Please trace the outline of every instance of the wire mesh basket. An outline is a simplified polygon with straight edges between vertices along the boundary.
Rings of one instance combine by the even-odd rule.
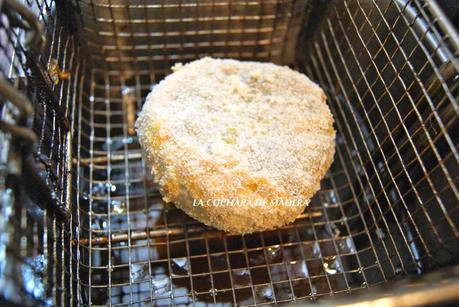
[[[0,2],[0,86],[1,102],[0,189],[2,197],[0,219],[0,302],[25,305],[261,305],[289,303],[325,303],[373,301],[383,296],[391,304],[427,304],[459,299],[459,194],[458,115],[459,37],[452,23],[458,22],[453,10],[444,11],[442,7],[458,7],[459,3],[415,0],[360,0],[350,1],[282,0],[255,1],[191,0],[152,1],[144,0],[4,0]],[[190,61],[205,56],[272,62],[287,65],[307,74],[326,91],[337,129],[337,149],[334,162],[311,203],[295,223],[276,230],[242,236],[229,234],[204,226],[171,205],[163,203],[142,157],[133,126],[138,111],[152,87],[166,76],[174,63]]]

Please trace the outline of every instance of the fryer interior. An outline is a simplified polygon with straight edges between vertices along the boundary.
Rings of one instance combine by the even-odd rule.
[[[53,58],[72,77],[53,86],[52,90],[71,126],[71,179],[67,182],[59,175],[65,173],[65,136],[56,122],[56,113],[43,103],[36,103],[35,130],[40,137],[40,157],[50,162],[49,171],[61,198],[69,197],[71,215],[68,223],[52,216],[48,208],[32,215],[24,205],[15,219],[29,221],[38,235],[20,230],[28,248],[24,255],[37,284],[45,281],[44,291],[32,297],[45,302],[88,304],[163,305],[194,304],[253,305],[296,301],[302,303],[348,294],[357,295],[374,286],[456,264],[459,250],[458,170],[457,137],[458,62],[454,55],[455,43],[433,16],[431,4],[420,1],[334,1],[327,3],[312,1],[166,1],[162,2],[82,0],[72,2],[46,1],[48,15],[40,15],[45,22],[48,40],[43,61],[49,65]],[[138,112],[151,89],[166,76],[174,63],[197,59],[203,56],[225,57],[272,62],[290,66],[305,73],[326,91],[337,129],[337,148],[334,162],[308,208],[295,222],[280,229],[242,236],[230,235],[202,225],[171,205],[163,203],[143,159],[136,135],[132,133],[131,112]],[[39,273],[36,268],[37,254],[46,258]]]

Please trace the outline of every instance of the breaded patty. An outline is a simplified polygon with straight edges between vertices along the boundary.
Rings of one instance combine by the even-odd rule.
[[[192,217],[207,225],[233,233],[248,233],[276,228],[291,222],[303,212],[310,199],[320,187],[320,181],[332,163],[335,149],[335,134],[332,115],[326,103],[326,97],[322,89],[304,75],[289,68],[268,63],[244,62],[228,59],[203,58],[185,65],[178,64],[173,67],[174,72],[158,84],[148,96],[136,124],[137,132],[148,163],[165,201],[172,202]]]

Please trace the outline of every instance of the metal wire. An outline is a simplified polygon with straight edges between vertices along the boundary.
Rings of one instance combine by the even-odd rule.
[[[90,276],[84,286],[90,294],[87,302],[119,304],[149,303],[163,305],[197,302],[242,304],[246,305],[284,302],[347,293],[388,281],[397,275],[418,274],[453,261],[457,234],[450,235],[438,226],[447,224],[456,234],[455,201],[446,197],[451,192],[457,195],[450,162],[457,163],[454,139],[450,135],[454,122],[444,122],[437,109],[443,105],[457,106],[454,95],[457,85],[449,86],[437,68],[452,57],[448,48],[419,3],[376,3],[348,2],[330,8],[316,40],[309,42],[310,62],[304,65],[309,75],[316,77],[329,92],[339,134],[337,160],[323,183],[323,188],[304,215],[294,224],[279,230],[243,237],[229,236],[202,226],[173,207],[163,207],[140,156],[136,138],[128,135],[123,92],[135,93],[139,108],[150,87],[166,75],[172,61],[185,61],[207,55],[279,61],[282,57],[277,56],[285,47],[277,48],[275,33],[284,31],[292,21],[274,17],[287,12],[290,17],[296,3],[268,3],[266,8],[257,3],[213,2],[202,4],[103,4],[91,1],[92,15],[86,15],[82,2],[83,16],[96,21],[99,27],[84,30],[89,32],[106,27],[107,32],[97,31],[97,45],[104,63],[110,63],[106,70],[94,70],[91,93],[94,104],[90,118],[91,135],[89,191],[104,189],[103,195],[92,194],[87,231],[91,232],[89,239],[79,246],[98,259],[98,265],[87,263]],[[408,10],[423,14],[424,29],[405,14]],[[448,183],[440,189],[435,184],[437,173],[443,173]],[[432,84],[439,79],[440,88],[434,91],[441,101],[432,101]],[[445,137],[448,146],[441,155],[437,145],[441,137]],[[428,51],[425,38],[443,45]],[[262,24],[265,19],[275,18],[271,28],[265,30]],[[142,37],[162,37],[152,42],[142,45]],[[417,68],[413,59],[423,55],[426,60]],[[225,51],[221,52],[219,36],[225,34]],[[227,17],[220,17],[215,11],[226,7]],[[258,15],[269,14],[252,23],[254,10]],[[431,193],[421,192],[420,184],[430,187]],[[241,15],[228,16],[239,5]],[[245,51],[255,45],[266,51]],[[270,34],[267,42],[260,40],[266,31]],[[431,136],[431,125],[441,130]],[[130,66],[129,74],[123,71],[125,62]],[[437,162],[425,162],[426,154]],[[436,61],[440,48],[443,62]],[[101,221],[97,227],[91,224],[94,219]],[[154,18],[159,10],[164,18]],[[393,15],[396,20],[387,20],[386,15]],[[148,62],[149,69],[142,69],[144,62]],[[226,20],[225,29],[217,27]],[[424,139],[412,137],[424,133]],[[411,107],[400,106],[405,100]],[[234,55],[232,46],[239,46]]]
[[[8,35],[9,43],[0,43],[1,73],[18,88],[41,89],[36,95],[28,93],[35,106],[35,130],[40,137],[37,155],[44,165],[57,198],[71,211],[68,221],[56,218],[52,211],[18,201],[9,203],[14,212],[9,219],[13,237],[7,241],[21,256],[14,263],[23,279],[16,283],[32,298],[45,304],[62,305],[148,305],[213,304],[258,305],[296,301],[307,302],[348,294],[357,295],[367,288],[392,281],[398,276],[422,274],[456,263],[459,247],[458,138],[458,39],[435,2],[387,0],[332,1],[324,4],[293,0],[261,1],[179,0],[150,3],[146,0],[85,0],[57,3],[38,0],[28,3],[46,27],[48,42],[43,56],[35,61],[43,64],[50,79],[59,81],[49,84],[30,69],[20,35],[0,18],[1,27]],[[326,90],[338,133],[335,161],[308,208],[294,223],[277,230],[243,236],[229,235],[204,226],[174,207],[163,203],[141,154],[137,138],[132,132],[132,120],[152,87],[166,76],[175,62],[186,62],[206,55],[273,62],[293,66],[307,74]],[[43,291],[34,293],[23,280],[32,280]]]
[[[36,173],[31,169],[37,167],[52,195],[46,196],[64,207],[70,208],[71,171],[68,160],[72,145],[69,122],[73,125],[77,98],[79,94],[77,87],[80,77],[80,69],[83,65],[73,38],[56,17],[56,3],[50,0],[46,1],[23,1],[33,13],[28,15],[24,26],[21,15],[16,15],[13,1],[2,7],[1,24],[2,37],[1,48],[2,77],[24,93],[34,103],[34,114],[33,131],[40,137],[36,147],[23,148],[13,139],[10,145],[2,146],[2,166],[11,164],[11,159],[17,163],[17,173],[5,175],[2,171],[2,185],[0,189],[4,200],[2,204],[2,239],[0,244],[2,251],[2,267],[10,268],[2,271],[2,299],[10,302],[31,305],[41,304],[50,305],[60,305],[70,301],[75,294],[73,277],[74,271],[73,261],[76,257],[71,249],[72,215],[69,221],[55,213],[61,208],[50,207],[46,200],[40,198],[44,192],[39,190],[44,187],[31,185],[30,176]],[[35,15],[38,21],[44,24],[47,43],[42,53],[38,53],[28,45],[32,41],[23,39],[30,36],[30,26],[36,27],[35,21],[30,19]],[[42,76],[50,76],[46,70],[53,61],[62,74],[54,85]],[[14,109],[9,108],[7,102],[2,108],[2,120],[9,118],[14,123]],[[11,141],[11,136],[2,134],[2,143]],[[64,74],[65,71],[72,71],[71,75]],[[35,40],[40,39],[35,31]],[[8,148],[13,151],[7,156]]]
[[[376,205],[381,215],[373,219],[374,226],[382,222],[389,233],[398,232],[401,236],[402,242],[392,239],[390,244],[394,247],[402,272],[414,264],[421,268],[408,269],[422,270],[442,263],[454,254],[458,219],[454,215],[457,199],[457,175],[453,171],[459,160],[455,159],[457,142],[449,141],[458,117],[445,124],[438,112],[442,103],[445,108],[457,109],[457,83],[451,88],[443,86],[440,93],[429,92],[429,78],[439,78],[442,85],[448,83],[438,72],[439,63],[434,63],[442,38],[437,36],[433,55],[423,44],[413,45],[410,35],[414,36],[414,42],[418,42],[434,32],[432,24],[424,32],[418,33],[412,29],[416,27],[402,13],[418,3],[406,3],[402,6],[398,3],[389,2],[384,10],[375,4],[369,12],[360,4],[356,5],[345,3],[343,8],[335,8],[336,24],[330,22],[321,34],[323,44],[314,46],[312,59],[315,70],[310,73],[318,73],[322,82],[331,86],[332,103],[337,103],[333,109],[338,120],[338,130],[344,134],[348,144],[353,144],[353,148],[347,149],[349,157],[356,156],[352,167],[356,173],[363,169],[364,180],[359,182],[362,190],[369,186],[373,199],[366,204],[370,211]],[[426,119],[422,116],[435,117],[435,123],[428,121],[429,126],[436,125],[442,131],[433,131],[426,126]],[[383,16],[394,16],[393,11],[399,13],[395,21],[387,22]],[[409,253],[411,260],[402,258],[404,249]],[[353,152],[363,142],[365,151]],[[432,190],[428,192],[420,190],[420,183]],[[394,91],[397,85],[403,90],[403,95]],[[423,74],[429,67],[432,71],[433,76]],[[440,102],[431,100],[435,95],[441,96]],[[445,63],[450,65],[453,60],[450,54]],[[442,142],[444,152],[440,155],[438,147]],[[365,129],[355,130],[355,125],[364,125]],[[393,270],[394,264],[391,255],[387,254]],[[381,158],[381,167],[376,162],[374,156]],[[456,71],[446,79],[455,79]],[[384,26],[393,31],[380,31]],[[376,171],[368,171],[369,164]],[[320,67],[331,67],[330,72]],[[403,75],[406,69],[411,75]],[[409,226],[411,234],[404,228]],[[416,67],[417,62],[425,65]],[[385,33],[386,37],[381,37],[381,33]],[[412,105],[407,109],[406,103]],[[398,37],[393,33],[401,33]],[[444,182],[440,189],[440,181]],[[407,50],[412,50],[409,56]]]

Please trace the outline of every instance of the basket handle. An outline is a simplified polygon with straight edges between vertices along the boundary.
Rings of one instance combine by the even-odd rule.
[[[34,13],[28,7],[21,3],[16,0],[4,0],[3,6],[18,14],[23,18],[26,23],[20,26],[28,29],[25,43],[28,48],[35,48],[40,50],[44,47],[46,40],[44,34],[43,26]],[[15,21],[22,22],[17,20]]]
[[[5,79],[0,79],[0,94],[14,105],[21,113],[21,117],[26,119],[26,122],[30,122],[32,118],[33,113],[33,109],[32,104],[28,98],[22,93],[14,87]],[[29,128],[21,126],[8,123],[0,119],[0,129],[8,132],[32,144],[36,143],[38,139],[37,135]]]
[[[52,192],[47,183],[41,175],[35,159],[32,154],[37,144],[39,139],[36,133],[31,128],[34,112],[33,105],[27,96],[6,79],[0,76],[0,95],[18,109],[19,115],[15,123],[9,123],[0,118],[0,129],[9,133],[14,137],[22,141],[22,155],[23,165],[21,170],[22,176],[33,186],[37,188],[34,191],[34,197],[59,216],[61,221],[68,222],[69,212],[68,208],[59,201]],[[0,8],[9,19],[11,27],[17,27],[23,29],[26,33],[25,45],[27,49],[33,52],[41,52],[45,44],[44,29],[42,24],[31,9],[16,0],[3,0],[3,4]]]
[[[40,50],[44,47],[45,39],[42,24],[31,10],[23,4],[15,0],[4,0],[2,9],[7,14],[9,18],[14,20],[15,24],[19,27],[27,29],[26,46],[31,49],[36,49]],[[18,109],[21,114],[21,118],[26,118],[26,123],[30,123],[33,115],[33,106],[28,97],[18,90],[5,79],[0,79],[0,94],[14,105]],[[0,129],[8,132],[32,144],[36,143],[38,139],[37,135],[29,128],[8,123],[0,119]],[[12,14],[16,13],[22,17],[22,20],[18,19]]]

